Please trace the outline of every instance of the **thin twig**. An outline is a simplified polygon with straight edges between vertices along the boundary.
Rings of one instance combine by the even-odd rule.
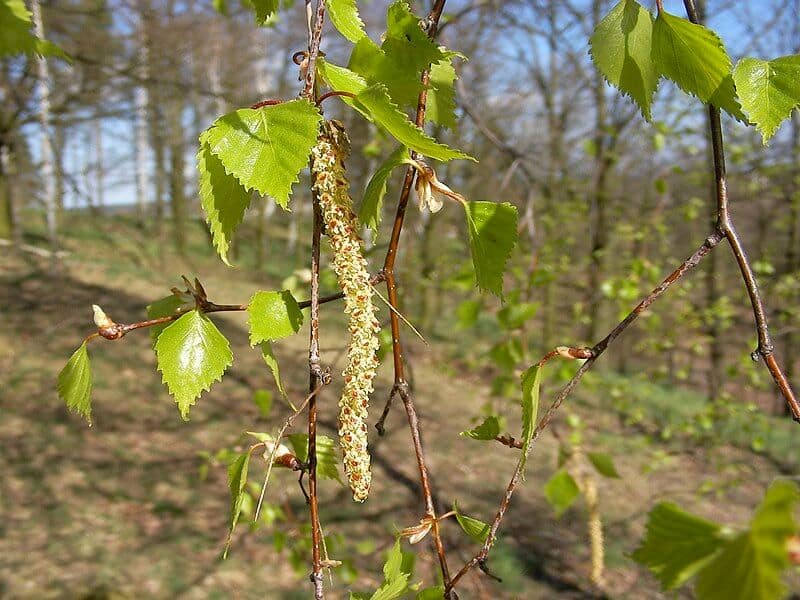
[[[581,366],[561,391],[540,420],[534,432],[527,454],[531,452],[537,439],[548,426],[561,405],[571,394],[585,373],[590,370],[596,361],[617,338],[624,331],[636,320],[641,313],[693,268],[725,238],[720,232],[714,231],[697,250],[645,297],[635,307],[607,336],[591,348],[591,356]],[[487,561],[490,549],[494,543],[498,530],[521,478],[525,455],[520,458],[490,528],[488,536],[481,550],[469,561],[465,564],[453,578],[445,590],[451,590],[469,570]],[[546,357],[553,355],[551,351]]]
[[[433,520],[432,539],[437,553],[443,580],[448,589],[445,598],[453,598],[449,590],[450,575],[445,551],[436,517],[436,510],[430,483],[421,437],[420,427],[413,400],[405,374],[398,314],[399,307],[394,269],[400,239],[411,189],[417,169],[410,165],[406,172],[397,207],[383,270],[386,279],[388,302],[393,309],[390,313],[394,372],[394,383],[391,395],[398,394],[403,401],[411,433],[427,515]],[[446,0],[436,0],[423,24],[430,39],[435,38],[439,22]],[[424,70],[421,77],[423,88],[419,95],[415,120],[418,127],[424,127],[429,77],[429,70]],[[388,403],[380,422],[381,429],[391,404]],[[412,159],[416,158],[416,153],[412,153]]]
[[[310,578],[313,584],[315,600],[322,600],[324,596],[322,565],[322,530],[319,518],[317,483],[317,456],[316,452],[317,420],[317,400],[315,395],[309,402],[308,413],[308,489],[312,544],[312,572]],[[319,340],[319,305],[320,249],[322,226],[322,218],[318,198],[312,184],[313,223],[311,269],[310,324],[309,347],[309,390],[315,390],[323,379],[320,365]],[[325,13],[325,0],[317,0],[313,18],[310,11],[310,0],[306,0],[306,9],[309,19],[308,54],[300,68],[305,70],[305,81],[302,96],[311,101],[317,101],[317,90],[315,77]],[[311,173],[315,172],[312,164]]]

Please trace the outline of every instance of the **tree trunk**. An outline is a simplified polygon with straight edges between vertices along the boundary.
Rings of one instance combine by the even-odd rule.
[[[136,183],[136,197],[137,219],[140,227],[144,227],[146,220],[146,210],[148,190],[147,160],[148,156],[148,118],[152,119],[153,115],[150,105],[150,95],[148,87],[150,53],[147,32],[148,14],[144,10],[141,15],[138,31],[138,67],[137,72],[140,82],[135,91],[135,153],[136,165],[135,169]],[[156,162],[158,168],[159,161],[157,157]]]
[[[54,267],[58,261],[57,210],[58,205],[51,131],[50,73],[48,64],[43,57],[36,58],[38,79],[37,85],[40,108],[39,121],[41,129],[41,173],[44,185],[44,199],[47,233],[52,252]],[[45,39],[44,28],[39,0],[33,0],[30,4],[35,33],[40,38]]]
[[[16,217],[13,194],[10,152],[9,148],[5,144],[0,144],[0,238],[12,240],[17,246],[21,241],[21,235]]]
[[[185,155],[184,133],[182,120],[183,104],[177,101],[170,107],[169,122],[170,139],[169,143],[170,159],[170,169],[169,180],[171,212],[173,226],[172,232],[175,249],[181,257],[186,257],[186,223],[187,215],[186,206]]]

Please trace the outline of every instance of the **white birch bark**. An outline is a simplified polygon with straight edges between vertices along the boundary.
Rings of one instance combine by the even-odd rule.
[[[138,65],[137,72],[140,82],[135,91],[135,148],[136,200],[139,222],[144,225],[147,204],[148,176],[147,168],[148,152],[148,144],[147,135],[148,129],[149,95],[146,81],[149,76],[148,63],[149,59],[146,35],[146,27],[144,19],[140,19],[138,35]]]
[[[50,89],[51,83],[49,67],[45,59],[39,55],[37,59],[37,72],[38,78],[37,89],[40,105],[39,121],[41,129],[41,175],[44,185],[44,201],[47,231],[49,240],[55,258],[58,244],[57,229],[57,190],[54,167],[54,158],[51,131],[51,106]],[[39,0],[31,0],[31,10],[35,33],[40,39],[45,39],[44,28]]]

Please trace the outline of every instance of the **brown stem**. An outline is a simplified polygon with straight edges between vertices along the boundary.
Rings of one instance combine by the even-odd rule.
[[[310,513],[312,545],[312,572],[310,578],[313,584],[315,600],[324,599],[322,556],[323,539],[319,515],[317,481],[317,455],[316,451],[317,433],[317,396],[313,395],[309,403],[308,410],[308,500]],[[319,304],[320,247],[322,227],[322,218],[318,198],[312,187],[313,220],[312,243],[309,352],[309,391],[317,389],[322,380],[319,349]],[[317,94],[315,78],[317,58],[319,54],[325,11],[325,0],[317,0],[312,26],[309,22],[308,54],[305,65],[305,80],[302,96],[312,101],[316,100]],[[306,10],[310,10],[310,0],[306,0]],[[312,164],[311,173],[315,172]]]
[[[412,441],[416,458],[427,516],[433,520],[432,538],[437,554],[444,583],[448,588],[445,598],[452,598],[449,588],[450,576],[445,550],[441,537],[421,437],[420,427],[409,385],[406,379],[400,332],[399,306],[394,268],[400,239],[411,189],[417,169],[410,166],[406,172],[397,207],[383,270],[387,286],[388,301],[391,307],[390,316],[394,371],[394,383],[391,395],[399,395],[403,402],[411,432]],[[446,0],[437,0],[423,23],[427,30],[428,37],[432,39],[436,36],[438,25]],[[429,70],[424,70],[421,77],[423,89],[419,94],[415,122],[420,128],[424,126],[427,97],[427,87],[429,80]],[[390,404],[389,402],[379,423],[383,426]],[[412,153],[412,158],[416,158],[416,153]]]
[[[559,393],[539,422],[535,430],[527,454],[531,452],[536,441],[551,422],[555,414],[561,405],[571,394],[585,373],[590,370],[596,361],[623,331],[627,329],[637,318],[645,310],[674,284],[692,269],[724,239],[723,234],[715,230],[697,250],[645,297],[641,300],[631,312],[599,342],[591,348],[591,355]],[[489,534],[481,550],[457,572],[445,590],[450,590],[473,568],[485,562],[496,537],[499,528],[522,476],[523,460],[521,455],[490,528]],[[545,356],[552,356],[552,351]]]
[[[768,369],[785,400],[794,420],[800,424],[800,405],[787,379],[774,356],[774,347],[767,321],[766,313],[752,266],[734,224],[730,209],[728,196],[723,134],[721,124],[720,109],[710,104],[708,108],[709,124],[709,134],[713,151],[714,171],[717,205],[717,229],[727,240],[737,263],[749,297],[754,317],[758,340],[757,355],[763,358]],[[689,19],[692,23],[699,24],[701,19],[694,0],[684,0],[684,5]]]

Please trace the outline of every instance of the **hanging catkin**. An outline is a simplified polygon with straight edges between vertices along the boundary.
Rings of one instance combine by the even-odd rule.
[[[371,481],[370,460],[367,448],[367,415],[369,396],[373,389],[373,382],[378,364],[376,354],[379,344],[378,335],[380,328],[372,301],[373,294],[366,262],[362,254],[357,218],[353,212],[345,173],[344,160],[349,152],[349,143],[342,126],[336,120],[323,123],[321,134],[312,152],[313,187],[318,197],[326,231],[332,251],[332,265],[345,298],[345,311],[349,316],[349,329],[351,336],[344,373],[344,386],[339,405],[339,436],[345,471],[355,501],[364,501],[367,497]]]

